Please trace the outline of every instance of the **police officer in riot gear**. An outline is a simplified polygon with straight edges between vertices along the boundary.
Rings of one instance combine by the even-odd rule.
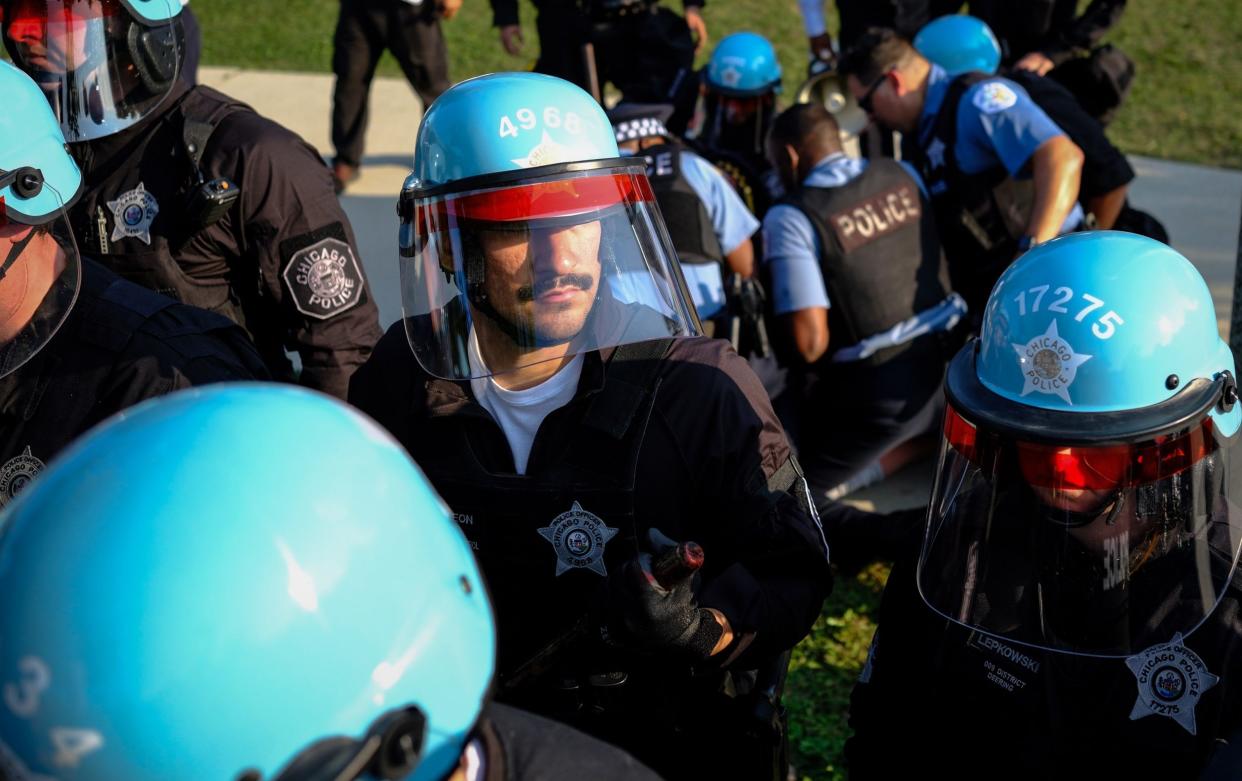
[[[1102,125],[1083,108],[1073,94],[1059,83],[1028,70],[1011,68],[1003,74],[1024,88],[1034,102],[1079,146],[1084,155],[1079,201],[1091,226],[1106,229],[1128,230],[1167,242],[1169,237],[1160,222],[1150,215],[1135,209],[1127,203],[1128,185],[1136,175],[1124,154],[1109,141]],[[998,72],[1002,58],[1000,43],[985,22],[972,16],[954,15],[939,18],[928,24],[914,37],[913,44],[925,58],[943,68],[950,77],[974,71],[990,74]]]
[[[872,29],[839,63],[851,92],[865,110],[886,127],[903,132],[903,157],[917,162],[935,210],[937,227],[952,269],[954,286],[963,296],[975,317],[981,316],[983,304],[997,277],[1020,252],[1079,226],[1083,215],[1077,199],[1084,154],[1073,142],[1013,81],[976,72],[950,78],[940,66],[928,62],[904,39],[887,29]]]
[[[846,748],[853,776],[891,778],[917,756],[919,772],[940,776],[1050,778],[1191,778],[1242,735],[1240,596],[1236,566],[1242,534],[1235,446],[1241,421],[1232,353],[1219,336],[1209,289],[1191,263],[1167,246],[1131,233],[1091,232],[1057,239],[1026,254],[1001,277],[988,303],[980,338],[962,349],[949,367],[943,442],[920,555],[896,563],[886,588],[869,658],[849,707],[855,734]]]
[[[440,500],[399,445],[366,418],[334,399],[293,387],[252,383],[178,393],[137,407],[90,432],[7,511],[0,549],[0,583],[7,602],[0,618],[0,664],[15,677],[0,717],[0,745],[6,778],[70,777],[84,781],[214,778],[253,781],[479,781],[483,779],[655,781],[655,775],[621,752],[556,723],[488,702],[495,656],[494,625],[486,590],[470,549]],[[319,448],[304,447],[307,431],[314,432]]]
[[[761,220],[769,207],[784,194],[779,178],[767,159],[765,143],[781,89],[782,70],[774,48],[766,38],[754,32],[740,32],[729,35],[718,44],[702,74],[703,110],[693,134],[694,147],[731,177],[748,208]]]
[[[350,373],[365,360],[379,334],[377,311],[369,293],[348,220],[333,195],[331,174],[313,149],[290,132],[229,97],[203,86],[190,87],[178,79],[183,51],[180,0],[3,0],[3,41],[15,64],[31,75],[47,95],[85,178],[82,194],[69,213],[76,241],[121,276],[190,304],[220,313],[245,326],[275,377],[293,380],[293,369],[284,351],[296,350],[301,358],[300,383],[343,397]]]
[[[0,63],[0,93],[5,96],[6,110],[0,114],[0,432],[0,507],[7,503],[40,472],[48,460],[98,421],[143,399],[195,384],[266,377],[265,368],[243,332],[224,318],[180,304],[118,278],[92,260],[80,256],[65,213],[81,190],[81,174],[66,150],[59,127],[38,87],[23,73],[7,63]]]
[[[400,199],[404,322],[391,328],[351,383],[350,400],[390,430],[413,453],[471,541],[496,600],[501,698],[568,721],[616,743],[671,778],[714,773],[784,778],[779,658],[810,629],[829,584],[825,543],[802,477],[761,385],[742,360],[720,340],[702,338],[641,161],[619,156],[610,122],[590,96],[567,82],[536,74],[491,74],[458,84],[434,103],[419,129],[414,170]],[[697,565],[682,565],[676,542],[702,546]]]
[[[706,329],[711,324],[713,335],[729,338],[727,308],[727,279],[733,274],[745,279],[754,276],[754,249],[751,237],[758,231],[759,223],[747,209],[730,183],[721,172],[693,151],[677,141],[664,123],[672,114],[672,106],[622,103],[608,112],[621,154],[640,154],[647,163],[647,176],[650,181],[697,312]],[[722,331],[716,332],[714,318],[720,318]]]
[[[871,537],[884,533],[878,525],[837,525],[838,514],[823,511],[849,481],[892,448],[931,429],[939,417],[947,338],[966,312],[962,298],[952,291],[928,200],[913,169],[889,159],[852,159],[842,152],[838,128],[831,114],[819,104],[799,104],[778,115],[769,138],[769,151],[789,194],[764,217],[764,237],[777,317],[800,355],[798,450],[814,499],[820,506],[836,560],[868,561],[881,555],[882,545]]]

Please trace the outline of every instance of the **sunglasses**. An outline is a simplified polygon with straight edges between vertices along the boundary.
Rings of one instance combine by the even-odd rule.
[[[879,88],[886,80],[892,69],[883,72],[870,84],[866,91],[858,101],[858,105],[869,115],[873,113],[873,107],[872,103],[874,95]]]

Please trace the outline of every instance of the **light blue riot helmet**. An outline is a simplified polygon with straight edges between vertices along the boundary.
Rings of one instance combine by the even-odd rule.
[[[1242,419],[1232,354],[1220,337],[1210,291],[1192,264],[1169,246],[1135,234],[1099,231],[1058,238],[1026,253],[999,278],[986,305],[980,337],[954,357],[946,377],[947,408],[940,461],[917,578],[926,604],[950,620],[1013,642],[1080,655],[1126,657],[1193,632],[1211,614],[1232,578],[1242,536],[1242,520],[1236,507],[1238,466],[1232,453]]]
[[[80,284],[80,262],[65,210],[79,194],[82,176],[67,150],[60,128],[40,90],[27,75],[6,62],[0,62],[0,95],[4,95],[5,110],[0,112],[0,289],[15,286],[4,300],[27,302],[26,296],[39,295],[42,300],[20,332],[6,343],[0,344],[0,378],[17,370],[47,345],[68,316]]]
[[[710,91],[733,97],[751,97],[780,92],[782,73],[779,61],[771,43],[761,35],[751,32],[738,32],[723,38],[713,52],[704,72],[704,80]]]
[[[400,263],[406,332],[417,360],[431,375],[456,380],[481,377],[608,347],[697,333],[698,324],[641,159],[620,157],[610,122],[599,105],[583,89],[561,79],[533,73],[497,73],[462,81],[435,100],[420,123],[412,172],[400,194]]]
[[[915,36],[912,44],[926,59],[944,68],[951,77],[974,71],[995,74],[1002,59],[1001,45],[991,29],[984,21],[973,16],[953,14],[940,17],[925,25]]]
[[[10,692],[0,710],[0,762],[23,778],[95,781],[190,778],[301,781],[308,779],[442,779],[456,766],[488,692],[494,664],[494,621],[472,553],[448,511],[401,447],[368,418],[333,398],[291,386],[256,384],[215,385],[151,400],[110,419],[63,453],[0,519],[1,665]]]
[[[104,137],[125,130],[156,111],[175,87],[184,53],[184,33],[179,16],[182,8],[181,0],[1,0],[3,41],[11,59],[39,84],[58,119],[66,140],[72,143]]]

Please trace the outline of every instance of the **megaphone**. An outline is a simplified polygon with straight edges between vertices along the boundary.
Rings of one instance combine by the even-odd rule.
[[[825,70],[811,76],[798,88],[795,97],[796,103],[817,103],[823,105],[828,112],[833,115],[839,127],[843,151],[851,157],[857,158],[862,155],[862,137],[869,124],[869,119],[866,113],[858,104],[846,87],[844,78],[839,75],[836,70]]]

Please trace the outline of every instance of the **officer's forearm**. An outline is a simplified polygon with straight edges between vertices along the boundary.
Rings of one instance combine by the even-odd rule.
[[[725,259],[730,270],[744,278],[751,278],[754,273],[754,253],[752,240],[747,238],[731,251],[726,254]]]
[[[1093,197],[1086,200],[1086,210],[1095,217],[1096,227],[1103,229],[1109,229],[1113,227],[1125,203],[1128,189],[1128,185],[1122,185],[1113,190]]]
[[[827,350],[829,342],[828,309],[820,307],[815,307],[796,311],[782,317],[786,320],[798,352],[807,364],[812,364],[824,355]]]
[[[1061,135],[1044,142],[1035,152],[1031,159],[1032,173],[1035,189],[1035,199],[1026,232],[1037,242],[1047,241],[1055,237],[1075,204],[1079,189],[1083,159],[1083,153],[1067,136]]]

